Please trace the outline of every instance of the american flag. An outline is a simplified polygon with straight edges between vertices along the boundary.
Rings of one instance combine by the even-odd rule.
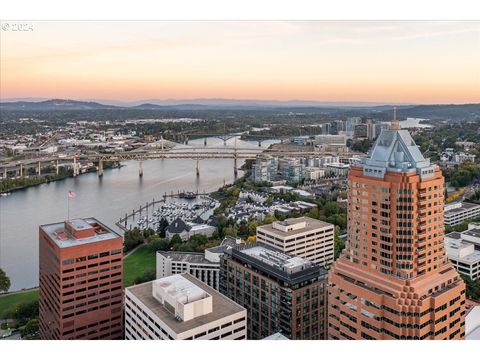
[[[70,190],[68,192],[68,197],[72,199],[74,199],[76,197],[76,193]]]

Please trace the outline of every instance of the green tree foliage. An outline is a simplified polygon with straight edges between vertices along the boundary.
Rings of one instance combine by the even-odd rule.
[[[337,259],[340,255],[342,251],[345,247],[345,243],[341,238],[340,240],[339,234],[340,230],[339,226],[335,226],[334,235],[334,259]]]
[[[134,283],[135,285],[154,280],[156,279],[156,272],[153,270],[148,270],[143,273],[143,274],[139,276],[134,279]]]
[[[39,304],[38,299],[34,301],[25,303],[21,303],[16,306],[11,315],[12,319],[16,320],[18,326],[22,326],[22,325],[27,323],[29,320],[33,319],[38,318],[39,314]]]
[[[480,279],[478,279],[474,281],[468,276],[461,274],[462,279],[465,281],[466,287],[466,293],[467,297],[472,299],[475,300],[480,300]]]
[[[31,339],[36,339],[38,338],[39,328],[39,320],[37,319],[31,319],[26,323],[25,327],[21,329],[21,333],[22,339],[33,340]]]
[[[170,247],[174,248],[179,245],[182,244],[183,241],[179,234],[175,234],[170,241]]]
[[[165,238],[166,236],[166,230],[169,225],[168,221],[164,218],[161,218],[157,229],[157,233],[161,238]]]
[[[133,228],[135,229],[125,231],[124,236],[124,252],[127,252],[133,249],[145,241],[144,232],[137,228]]]
[[[151,252],[162,251],[168,251],[170,248],[170,241],[169,241],[166,239],[159,238],[155,238],[149,242],[148,247]]]
[[[9,278],[4,271],[0,267],[0,292],[4,292],[8,291],[11,285],[10,279]]]

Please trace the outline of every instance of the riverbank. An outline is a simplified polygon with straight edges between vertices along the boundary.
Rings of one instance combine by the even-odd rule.
[[[57,174],[48,174],[40,176],[36,175],[33,175],[26,177],[11,179],[6,179],[0,180],[0,194],[5,193],[9,193],[40,185],[58,181],[64,180],[68,178],[73,178],[73,171],[69,170],[68,171],[64,171]],[[123,167],[125,165],[104,162],[104,170]],[[91,167],[80,173],[79,176],[83,174],[93,173],[97,171],[97,167]]]
[[[0,295],[0,319],[3,319],[7,317],[9,313],[13,311],[17,305],[23,303],[27,303],[38,300],[39,292],[38,288],[33,288],[35,289],[23,290],[18,292]]]

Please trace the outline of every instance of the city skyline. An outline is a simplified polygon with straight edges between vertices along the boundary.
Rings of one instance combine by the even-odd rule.
[[[411,103],[466,103],[479,101],[480,23],[473,21],[220,21],[107,22],[31,22],[31,31],[2,31],[1,55],[2,77],[2,100],[13,98],[59,98],[134,101],[145,99],[176,99],[221,98],[264,101],[272,100],[285,101],[292,100],[338,102]]]

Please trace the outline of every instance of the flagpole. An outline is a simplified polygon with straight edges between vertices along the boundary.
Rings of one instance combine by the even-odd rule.
[[[67,221],[69,221],[70,207],[70,197],[68,192],[67,194]]]

